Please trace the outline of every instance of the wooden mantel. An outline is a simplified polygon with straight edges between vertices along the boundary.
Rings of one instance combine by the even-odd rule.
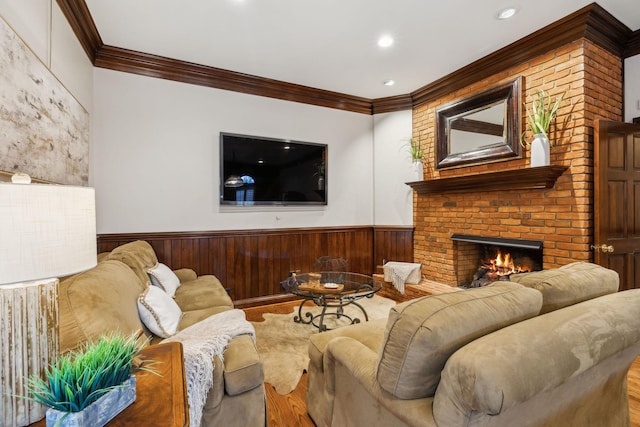
[[[427,194],[478,191],[545,189],[553,188],[557,179],[567,168],[566,166],[543,166],[490,172],[411,182],[405,183],[419,194]]]

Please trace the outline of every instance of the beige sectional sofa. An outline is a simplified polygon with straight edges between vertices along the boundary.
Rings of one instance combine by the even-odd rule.
[[[128,334],[143,330],[150,336],[152,343],[162,340],[145,328],[139,316],[138,303],[140,297],[150,285],[149,270],[158,265],[156,254],[147,242],[137,241],[120,246],[109,253],[99,255],[99,265],[88,271],[62,280],[59,289],[59,335],[61,351],[65,352],[76,348],[85,342],[112,331]],[[214,357],[213,385],[208,392],[202,418],[201,426],[266,426],[266,408],[262,366],[253,340],[248,334],[232,338],[222,358]],[[181,282],[175,291],[174,299],[182,312],[177,327],[178,332],[214,314],[233,309],[233,303],[218,279],[212,275],[198,276],[192,270],[183,269],[173,272]]]
[[[431,426],[446,427],[469,426],[628,426],[629,420],[626,374],[630,365],[640,352],[640,290],[618,292],[618,277],[615,272],[589,263],[578,263],[566,267],[514,278],[522,283],[497,282],[487,287],[421,298],[399,304],[391,310],[389,319],[350,326],[312,336],[309,348],[310,357],[307,400],[308,412],[318,426]]]

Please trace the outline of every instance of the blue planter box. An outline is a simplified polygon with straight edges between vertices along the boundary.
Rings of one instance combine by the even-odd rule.
[[[132,376],[120,386],[112,390],[101,397],[82,411],[78,412],[64,412],[49,408],[46,412],[46,427],[102,427],[136,400],[136,376]]]

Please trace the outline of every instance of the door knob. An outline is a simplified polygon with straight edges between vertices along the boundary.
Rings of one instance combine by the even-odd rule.
[[[615,248],[611,245],[603,244],[600,245],[591,245],[591,250],[592,248],[595,252],[599,252],[601,251],[604,253],[613,253]]]

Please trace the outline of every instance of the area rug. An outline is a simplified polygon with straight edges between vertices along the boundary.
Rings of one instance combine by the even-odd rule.
[[[258,352],[263,363],[265,378],[265,383],[271,384],[280,395],[288,394],[295,389],[303,373],[308,367],[309,360],[308,353],[309,336],[320,332],[314,325],[297,323],[292,319],[298,314],[297,305],[293,313],[287,314],[264,314],[265,322],[251,322],[255,328]],[[374,295],[374,298],[365,298],[358,301],[366,310],[370,320],[388,317],[389,309],[396,304],[393,300]],[[327,316],[324,323],[331,329],[348,325],[349,321],[343,318],[337,320],[332,316]],[[350,305],[345,308],[345,314],[360,318],[363,323],[365,318],[357,307]],[[303,312],[310,311],[314,314],[319,314],[321,309],[310,302],[306,302]]]

